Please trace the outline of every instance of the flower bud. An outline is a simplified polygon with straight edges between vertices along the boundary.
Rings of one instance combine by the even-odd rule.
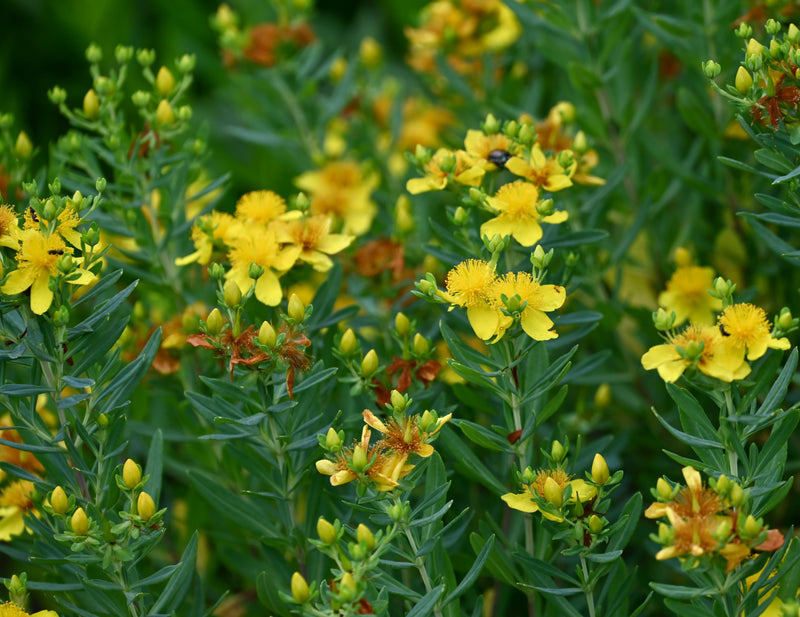
[[[438,415],[435,410],[425,410],[419,419],[419,428],[421,432],[426,434],[436,430],[439,424],[439,420]]]
[[[664,523],[659,523],[658,536],[658,542],[665,545],[671,544],[674,539],[674,532],[673,528],[668,525]]]
[[[359,543],[363,543],[370,552],[374,548],[375,544],[375,539],[373,534],[367,526],[363,524],[359,524],[356,531],[356,536]]]
[[[241,303],[242,297],[242,293],[237,283],[232,279],[228,279],[223,286],[223,298],[226,306],[230,308],[235,308]]]
[[[183,54],[177,61],[177,66],[179,70],[183,73],[187,73],[193,70],[195,66],[196,62],[196,56],[193,54]]]
[[[396,389],[393,389],[390,394],[390,402],[394,411],[399,412],[403,412],[406,408],[408,404],[406,397]]]
[[[344,602],[352,601],[355,597],[357,590],[355,580],[350,572],[345,572],[340,581],[338,592],[339,599]]]
[[[716,481],[714,488],[715,492],[721,495],[728,493],[731,488],[731,482],[729,478],[723,474]]]
[[[89,526],[89,522],[86,514],[82,507],[78,507],[71,517],[71,528],[73,533],[78,536],[85,536],[88,534]]]
[[[69,506],[67,495],[61,486],[57,486],[50,495],[50,504],[54,512],[61,515],[65,514]]]
[[[90,119],[95,119],[99,112],[100,103],[99,98],[96,92],[92,87],[86,93],[83,99],[83,113]]]
[[[500,128],[500,124],[498,120],[492,115],[494,114],[488,113],[484,121],[481,125],[481,128],[485,134],[490,135],[499,132]]]
[[[155,51],[151,49],[141,49],[137,51],[136,56],[137,61],[141,66],[146,67],[152,65],[155,60]]]
[[[746,53],[746,57],[761,56],[764,51],[764,47],[756,40],[751,37],[747,44]]]
[[[543,497],[549,502],[559,507],[563,504],[563,490],[556,480],[551,477],[547,477],[545,481],[543,489],[544,493]]]
[[[292,293],[288,302],[287,314],[289,318],[301,324],[305,318],[306,307],[302,301],[296,293]]]
[[[551,450],[550,455],[553,461],[559,463],[564,460],[564,458],[566,455],[566,450],[559,440],[554,440],[551,446]]]
[[[338,432],[332,427],[327,430],[325,441],[325,445],[328,450],[334,452],[338,452],[342,447],[342,439]]]
[[[363,357],[361,364],[361,372],[364,377],[368,377],[377,371],[379,364],[379,360],[377,354],[373,348]]]
[[[277,337],[276,333],[272,325],[269,322],[265,321],[261,325],[258,334],[258,340],[260,344],[266,347],[274,347],[276,343]]]
[[[31,141],[24,131],[20,131],[15,142],[15,152],[18,157],[22,159],[27,159],[32,154],[33,146]]]
[[[787,307],[783,307],[776,321],[776,325],[782,330],[786,331],[790,329],[794,325],[794,319],[791,312]]]
[[[520,130],[519,123],[514,120],[511,120],[506,122],[503,128],[503,131],[505,135],[511,138],[515,138]]]
[[[608,383],[605,382],[599,385],[594,395],[594,403],[597,408],[602,409],[607,408],[611,401],[611,389]]]
[[[211,312],[206,320],[206,331],[212,336],[220,333],[225,323],[224,319],[218,308],[214,308]]]
[[[23,606],[25,605],[27,598],[27,574],[23,572],[20,576],[13,574],[10,580],[6,585],[9,592],[9,599],[11,603]]]
[[[66,326],[69,322],[70,313],[68,307],[65,305],[61,305],[55,312],[53,319],[54,325],[58,327]]]
[[[601,532],[604,526],[604,523],[602,519],[596,515],[592,515],[589,519],[588,524],[589,529],[593,534],[597,534]]]
[[[141,481],[141,470],[138,464],[135,463],[132,459],[128,458],[125,462],[123,468],[123,480],[126,486],[130,489],[134,489]]]
[[[740,537],[743,539],[754,539],[761,533],[763,525],[751,515],[748,515],[740,532]]]
[[[356,351],[358,344],[356,337],[352,329],[348,328],[343,334],[339,344],[339,351],[344,355],[350,355]]]
[[[723,543],[727,541],[730,536],[732,529],[732,524],[730,518],[726,517],[721,520],[721,521],[717,526],[712,535],[719,542]]]
[[[101,62],[103,57],[102,51],[100,47],[94,43],[91,43],[87,48],[85,52],[85,57],[90,63],[95,64]]]
[[[673,490],[669,483],[662,477],[658,479],[656,488],[659,499],[663,501],[667,501],[673,498]]]
[[[462,206],[458,206],[453,214],[453,221],[454,225],[458,226],[462,226],[468,221],[469,217],[468,213]],[[477,193],[479,197],[482,194],[478,191],[471,191],[471,195]],[[480,201],[475,203],[481,203]]]
[[[524,145],[528,145],[532,144],[536,137],[536,131],[531,125],[526,123],[522,125],[520,129],[517,137],[520,142]]]
[[[367,453],[361,445],[362,444],[358,444],[354,447],[351,459],[351,466],[353,470],[358,473],[364,470],[368,462],[367,457]]]
[[[572,148],[577,152],[581,154],[585,153],[589,147],[587,137],[583,130],[577,132],[573,139]]]
[[[790,43],[795,44],[800,43],[800,31],[794,23],[791,23],[788,28],[786,37]]]
[[[48,97],[50,101],[54,104],[59,105],[63,103],[66,99],[67,95],[66,90],[58,86],[54,86],[52,89],[48,90]]]
[[[347,70],[347,61],[344,57],[338,56],[340,57],[336,58],[330,66],[329,73],[330,80],[334,83],[338,83],[344,76]]]
[[[151,97],[151,93],[141,90],[137,90],[131,95],[131,99],[133,103],[136,107],[144,107],[148,105],[150,101]]]
[[[317,524],[317,532],[319,537],[322,542],[328,545],[332,545],[337,542],[338,536],[337,531],[334,525],[327,521],[324,517],[320,517]]]
[[[416,333],[413,340],[413,349],[414,353],[418,355],[422,355],[427,354],[430,350],[430,345],[426,338],[419,333]]]
[[[735,483],[731,486],[730,493],[728,499],[732,507],[737,507],[741,505],[744,500],[744,493],[743,489],[739,483]]]
[[[766,21],[765,26],[765,31],[769,34],[773,36],[779,33],[781,29],[781,23],[772,18],[771,18]]]
[[[368,68],[374,68],[380,65],[383,53],[380,45],[373,37],[367,37],[361,40],[359,48],[359,57],[363,65]]]
[[[149,521],[156,512],[155,504],[151,496],[143,490],[139,495],[137,501],[137,511],[140,518],[144,521]]]
[[[298,603],[302,604],[308,601],[310,597],[310,592],[308,584],[304,577],[298,572],[294,572],[291,578],[291,591],[293,599]]]
[[[265,268],[256,263],[251,263],[248,269],[248,277],[255,280],[259,279],[265,272]]]
[[[749,91],[753,84],[753,78],[744,66],[740,66],[735,77],[735,86],[741,95],[745,95]]]
[[[593,481],[598,485],[603,485],[609,480],[610,474],[608,466],[604,458],[601,454],[597,453],[594,458],[591,472]]]
[[[411,324],[407,316],[404,313],[400,312],[396,315],[394,324],[397,334],[402,337],[406,336],[410,331]]]
[[[108,416],[104,413],[100,413],[97,418],[97,425],[102,428],[107,427],[109,423],[109,421]]]
[[[128,62],[133,57],[134,51],[133,46],[118,45],[115,49],[115,57],[116,61],[120,64],[124,64]]]
[[[399,522],[403,520],[404,516],[404,512],[402,506],[399,504],[393,504],[387,509],[387,514],[392,522]]]
[[[525,485],[529,485],[533,483],[536,478],[536,474],[530,466],[527,466],[521,475],[521,480]]]
[[[162,126],[173,123],[175,120],[175,115],[170,104],[166,99],[162,99],[157,106],[155,119],[158,125]]]
[[[175,80],[171,72],[165,66],[161,66],[156,77],[156,87],[160,94],[165,97],[169,95],[173,90],[175,86]]]
[[[655,328],[659,331],[667,331],[672,329],[674,325],[676,317],[675,311],[667,313],[665,309],[660,307],[658,310],[653,312],[652,317]]]

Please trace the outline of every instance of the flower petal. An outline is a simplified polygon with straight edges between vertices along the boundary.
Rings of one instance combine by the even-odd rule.
[[[517,493],[508,493],[501,496],[501,499],[510,507],[517,510],[530,513],[537,512],[539,509],[536,503],[529,492],[519,494]]]
[[[472,306],[467,309],[467,317],[476,335],[483,340],[487,340],[495,334],[499,324],[499,314],[487,304],[485,305]]]

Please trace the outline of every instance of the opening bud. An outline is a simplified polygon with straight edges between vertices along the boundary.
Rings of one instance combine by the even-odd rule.
[[[462,226],[468,221],[469,215],[467,211],[461,206],[458,206],[454,212],[452,220],[454,225],[458,226]],[[472,195],[481,196],[480,191],[470,189],[470,197],[474,196]],[[480,201],[476,201],[476,203],[481,203]]]
[[[371,551],[375,545],[375,539],[373,534],[367,526],[363,524],[359,524],[356,531],[356,536],[359,543],[363,543],[367,549]]]
[[[334,525],[327,521],[324,517],[320,517],[317,523],[317,532],[319,537],[322,542],[328,545],[332,545],[336,543],[338,539],[338,533]]]
[[[129,489],[133,489],[137,487],[141,481],[141,467],[131,459],[129,457],[125,462],[123,468],[123,480],[125,484]]]
[[[543,270],[549,266],[554,254],[554,249],[551,249],[546,253],[540,244],[537,244],[530,258],[532,264],[536,269]]]
[[[721,70],[721,65],[713,60],[708,60],[702,64],[702,69],[705,76],[709,79],[714,79],[720,74]]]
[[[536,474],[530,466],[529,466],[522,472],[521,476],[522,482],[527,485],[532,484],[536,478]]]
[[[439,418],[437,412],[434,410],[425,410],[419,419],[419,428],[422,433],[430,433],[436,429],[439,423]]]
[[[148,521],[152,518],[156,511],[155,503],[150,495],[146,492],[142,491],[139,495],[137,501],[137,511],[140,518],[144,521]]]
[[[788,28],[786,37],[790,43],[796,44],[800,42],[800,31],[794,23],[791,23]]]
[[[61,486],[57,486],[52,492],[50,496],[50,505],[55,513],[61,515],[65,514],[69,506],[69,502],[65,492]]]
[[[608,466],[604,458],[601,454],[597,453],[593,460],[591,473],[593,481],[598,485],[603,485],[609,480],[610,474]]]
[[[86,513],[80,506],[72,515],[70,524],[73,533],[78,536],[85,536],[88,534],[89,526],[89,522]]]

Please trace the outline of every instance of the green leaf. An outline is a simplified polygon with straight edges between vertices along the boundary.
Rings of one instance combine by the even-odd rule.
[[[159,613],[172,613],[176,611],[187,594],[195,573],[198,541],[198,533],[195,531],[185,549],[180,561],[167,584],[148,614],[153,616]]]
[[[487,570],[494,576],[509,585],[515,585],[519,577],[515,569],[513,569],[514,562],[492,545],[493,547],[487,556],[486,565]],[[489,542],[477,533],[473,532],[469,537],[470,544],[473,550],[478,554]],[[490,538],[494,538],[493,534]]]
[[[495,537],[493,534],[486,542],[467,573],[456,588],[447,596],[443,602],[443,606],[447,605],[464,593],[476,580],[482,569],[484,564],[487,560],[494,543]]]
[[[718,591],[713,587],[703,588],[665,584],[650,582],[650,586],[657,592],[669,598],[685,600],[705,596],[714,595]]]
[[[96,405],[106,412],[113,410],[126,404],[133,390],[137,387],[152,363],[161,343],[161,328],[159,327],[153,333],[145,346],[135,360],[123,368],[112,378],[111,382],[101,389],[101,394],[97,397]]]
[[[706,412],[700,404],[688,390],[679,387],[671,383],[666,384],[668,393],[678,406],[679,414],[682,426],[685,431],[690,434],[706,440],[712,444],[718,441],[717,431],[708,418]]]
[[[684,602],[679,602],[669,598],[664,600],[664,604],[676,615],[683,617],[709,617],[715,614],[711,611],[711,607],[707,605],[701,605],[691,604]]]
[[[147,493],[152,497],[155,503],[159,503],[160,494],[163,469],[163,434],[160,428],[154,432],[148,453],[147,461],[145,471],[149,478],[146,488]]]
[[[508,492],[506,486],[500,482],[475,454],[466,446],[460,438],[448,430],[442,430],[438,442],[451,454],[454,466],[466,477],[474,479],[493,491],[498,496]]]
[[[774,150],[770,149],[758,149],[753,154],[755,159],[760,163],[771,170],[786,174],[792,171],[793,167],[789,161],[785,157]]]
[[[280,576],[276,576],[276,572],[269,572],[263,571],[257,576],[256,583],[256,589],[259,600],[269,611],[274,611],[283,616],[287,617],[291,614],[286,602],[282,600],[278,594],[278,586],[283,582],[288,590],[288,581],[282,581]]]
[[[413,608],[407,613],[406,617],[428,617],[434,613],[434,607],[443,593],[445,588],[445,585],[438,585],[425,594]]]
[[[461,419],[451,421],[454,425],[459,427],[463,434],[472,442],[481,447],[492,450],[502,452],[508,452],[510,448],[508,442],[489,429],[475,423]]]
[[[688,445],[701,448],[714,448],[723,449],[724,447],[720,441],[699,438],[679,430],[673,427],[663,418],[658,413],[653,407],[651,410],[658,420],[671,434],[684,443]]]
[[[758,415],[766,415],[774,412],[786,396],[788,386],[791,381],[798,363],[798,351],[796,346],[792,351],[787,361],[780,374],[773,384],[760,407],[756,413]]]

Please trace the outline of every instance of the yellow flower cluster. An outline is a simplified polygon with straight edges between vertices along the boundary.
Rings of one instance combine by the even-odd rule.
[[[16,266],[8,275],[0,290],[4,295],[17,295],[30,289],[30,305],[33,312],[40,315],[47,312],[56,296],[49,280],[60,275],[61,279],[73,285],[86,285],[95,279],[94,274],[78,266],[84,261],[82,256],[73,256],[74,248],[81,250],[81,234],[76,228],[82,222],[76,204],[81,201],[77,196],[58,211],[55,202],[51,199],[44,201],[38,213],[29,207],[25,214],[22,226],[14,209],[8,205],[0,205],[0,246],[16,250],[15,258]]]
[[[278,278],[298,263],[308,263],[315,271],[326,272],[334,265],[329,255],[340,252],[352,242],[353,235],[331,233],[332,217],[326,213],[314,214],[314,200],[310,214],[297,210],[288,210],[284,199],[273,191],[262,190],[246,193],[237,202],[235,215],[215,211],[200,217],[192,228],[192,237],[196,251],[175,261],[178,266],[196,262],[207,265],[214,256],[224,254],[231,265],[225,276],[236,283],[242,293],[249,291],[253,284],[251,264],[263,269],[255,281],[255,297],[267,306],[277,306],[284,295]]]
[[[674,487],[662,478],[658,481],[656,491],[658,501],[650,505],[644,515],[652,519],[666,517],[669,523],[659,523],[659,533],[650,537],[664,547],[656,555],[656,559],[661,560],[677,557],[682,558],[713,558],[718,555],[726,560],[726,571],[731,571],[751,554],[752,549],[765,550],[774,550],[782,544],[783,538],[780,533],[774,530],[770,531],[758,520],[747,513],[747,497],[741,486],[724,475],[713,481],[713,486],[705,486],[699,472],[690,466],[682,469],[686,485]]]
[[[366,408],[363,413],[364,424],[361,437],[351,448],[342,448],[340,436],[331,427],[325,439],[326,447],[334,456],[316,461],[317,472],[330,476],[331,485],[338,486],[359,479],[380,491],[390,491],[399,485],[399,480],[408,474],[415,466],[407,461],[412,454],[425,458],[433,454],[434,448],[430,443],[445,423],[449,421],[453,414],[439,418],[435,412],[427,411],[421,414],[407,416],[401,411],[385,422]],[[379,431],[384,436],[374,444],[370,444],[371,429]]]
[[[446,279],[446,292],[439,291],[440,297],[454,306],[465,308],[469,322],[478,337],[485,341],[493,337],[496,343],[517,320],[527,335],[536,340],[549,340],[557,337],[557,333],[552,329],[554,324],[546,313],[561,307],[566,299],[566,288],[555,285],[542,285],[527,272],[509,273],[498,277],[491,263],[479,260],[468,260],[459,264],[448,273]]]

